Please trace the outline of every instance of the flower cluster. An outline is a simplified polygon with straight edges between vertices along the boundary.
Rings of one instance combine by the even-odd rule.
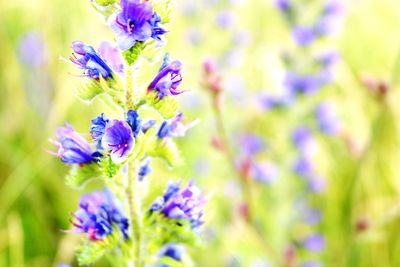
[[[203,208],[206,202],[206,198],[205,197],[198,187],[195,186],[191,180],[188,185],[184,189],[180,190],[180,182],[169,182],[168,186],[163,195],[155,200],[150,209],[151,212],[159,211],[167,217],[171,219],[181,219],[189,221],[193,229],[197,228],[203,224],[202,215],[203,217]]]
[[[128,232],[129,222],[127,217],[123,213],[119,203],[115,196],[108,190],[106,189],[102,191],[97,191],[90,194],[86,194],[81,197],[79,206],[79,210],[74,213],[72,223],[74,225],[74,229],[68,231],[74,233],[87,233],[90,240],[96,241],[101,240],[108,235],[112,234],[115,228],[119,229],[125,239],[128,239]]]
[[[133,82],[133,64],[136,70],[141,68],[138,59],[146,49],[163,43],[162,37],[167,31],[164,27],[169,20],[170,1],[115,0],[95,1],[91,4],[103,15],[107,17],[108,24],[116,37],[116,45],[102,41],[97,49],[81,41],[73,41],[72,46],[73,52],[70,59],[83,73],[85,84],[79,89],[79,96],[85,101],[90,101],[98,96],[120,113],[114,120],[103,113],[91,120],[90,133],[93,142],[88,141],[68,124],[56,131],[57,140],[51,140],[59,151],[53,153],[65,163],[73,166],[67,178],[67,184],[75,188],[84,188],[92,178],[105,185],[106,189],[81,196],[78,210],[74,213],[71,222],[74,227],[66,232],[88,235],[76,251],[79,265],[89,265],[106,254],[112,266],[135,266],[140,267],[157,262],[156,266],[165,266],[166,257],[179,262],[185,253],[184,245],[190,245],[188,235],[192,238],[198,238],[199,227],[203,224],[203,209],[207,199],[191,180],[185,189],[180,190],[180,184],[170,184],[156,210],[156,202],[152,207],[152,212],[157,211],[169,220],[159,221],[155,226],[148,222],[151,218],[142,216],[142,199],[153,190],[151,178],[144,179],[152,170],[150,163],[153,158],[159,158],[173,166],[180,151],[172,138],[183,137],[188,129],[196,124],[197,120],[187,124],[182,123],[183,113],[179,111],[174,97],[184,92],[178,89],[182,81],[182,63],[177,60],[171,61],[167,52],[158,72],[152,80],[137,84]],[[169,229],[176,224],[176,220],[186,220],[191,226],[188,231],[182,231],[180,238]],[[150,231],[160,229],[156,238],[149,236]],[[153,113],[146,112],[149,108],[154,109]],[[136,89],[144,84],[149,86]],[[160,58],[155,53],[153,58]]]

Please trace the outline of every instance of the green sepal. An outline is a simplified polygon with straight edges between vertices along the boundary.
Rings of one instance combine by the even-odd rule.
[[[168,23],[171,21],[172,7],[171,0],[154,0],[152,1],[153,9],[154,11],[160,15],[161,19],[161,23],[164,24]]]
[[[107,6],[115,3],[117,1],[115,0],[94,0],[95,3],[101,6]]]
[[[172,118],[173,117],[177,114],[179,105],[178,106],[178,102],[175,97],[171,96],[165,96],[161,99],[157,98],[157,93],[158,92],[154,91],[147,94],[146,99],[147,104],[149,105],[158,111],[160,115],[166,119]]]
[[[111,178],[115,176],[120,169],[122,165],[120,164],[115,164],[111,159],[109,156],[106,156],[102,158],[101,157],[99,163],[100,169],[102,173],[105,178]]]
[[[140,41],[136,42],[134,46],[127,50],[122,52],[122,54],[124,58],[128,65],[133,65],[137,60],[142,51],[145,47],[145,44],[142,42],[138,42]]]
[[[184,162],[183,161],[181,154],[176,144],[172,139],[168,138],[161,139],[155,138],[154,138],[150,144],[150,142],[148,143],[149,147],[148,154],[153,157],[157,157],[162,159],[165,160],[170,167],[175,167],[180,165]]]
[[[78,97],[82,99],[84,101],[91,101],[98,95],[104,93],[104,91],[101,86],[100,82],[94,79],[89,78],[84,80],[86,81],[79,86],[78,91]]]
[[[109,253],[111,250],[115,249],[123,238],[118,228],[114,227],[111,235],[107,235],[107,236],[100,240],[95,241],[86,239],[84,239],[77,249],[76,254],[77,259],[80,266],[84,265],[88,265],[93,263],[100,259],[105,253]]]
[[[151,246],[154,251],[157,247],[159,248],[163,245],[167,243],[177,243],[189,245],[194,246],[198,246],[201,244],[201,240],[200,236],[196,231],[192,229],[191,224],[189,220],[181,219],[172,219],[167,217],[163,214],[159,212],[155,212],[148,215],[145,221],[146,226],[145,228],[152,232],[150,234],[158,237]]]
[[[123,87],[119,78],[115,73],[114,77],[105,79],[101,76],[98,80],[90,78],[86,79],[86,81],[79,87],[78,92],[78,96],[84,101],[90,102],[97,96],[102,94],[106,94],[110,96],[114,102],[120,106],[123,104],[122,98],[123,96]]]
[[[93,9],[103,16],[106,21],[110,15],[111,16],[117,9],[117,5],[115,5],[116,0],[95,0],[92,2],[93,1],[90,2]]]
[[[71,169],[69,174],[67,175],[65,179],[67,185],[73,188],[80,188],[87,182],[93,178],[99,177],[101,173],[100,173],[98,164],[94,162],[80,165],[73,165]]]

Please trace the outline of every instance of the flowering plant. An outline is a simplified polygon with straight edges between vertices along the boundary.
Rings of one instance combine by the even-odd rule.
[[[175,97],[184,91],[179,89],[182,79],[181,73],[182,65],[180,61],[170,61],[168,52],[164,58],[158,73],[144,88],[133,82],[134,72],[140,70],[142,58],[157,58],[170,17],[170,1],[166,0],[143,1],[139,0],[123,0],[119,1],[95,1],[91,4],[105,17],[115,37],[117,46],[103,42],[97,50],[93,47],[80,41],[73,41],[72,46],[73,52],[70,59],[82,72],[83,84],[79,90],[79,97],[86,102],[98,98],[102,99],[120,114],[117,118],[110,118],[104,113],[92,119],[90,129],[91,142],[67,124],[56,131],[57,140],[51,142],[59,149],[53,153],[65,163],[71,165],[71,173],[66,177],[67,184],[75,188],[84,188],[87,183],[93,179],[100,179],[105,189],[82,195],[78,209],[71,217],[72,228],[65,232],[85,234],[76,254],[80,265],[91,264],[105,255],[112,266],[176,266],[177,262],[189,260],[185,253],[184,246],[198,243],[200,226],[204,223],[203,208],[206,202],[206,197],[192,179],[185,188],[180,189],[180,182],[170,181],[163,195],[149,202],[149,198],[157,192],[152,186],[155,181],[145,178],[151,171],[150,163],[152,158],[160,158],[172,167],[181,162],[178,148],[174,141],[174,137],[183,137],[187,130],[195,123],[183,124],[183,113],[179,111]],[[154,109],[153,116],[149,116],[148,109]]]

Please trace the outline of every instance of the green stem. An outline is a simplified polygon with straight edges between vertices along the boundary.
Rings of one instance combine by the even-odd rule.
[[[132,248],[134,252],[134,257],[135,267],[140,267],[144,266],[142,258],[142,236],[141,232],[142,224],[142,220],[140,192],[140,183],[137,178],[136,173],[137,173],[136,166],[136,161],[131,161],[128,166],[128,181],[127,194],[129,203],[131,223],[133,241]]]
[[[125,87],[126,95],[125,106],[127,110],[132,109],[134,106],[134,101],[133,78],[133,67],[131,66],[127,66],[126,75],[126,82]]]

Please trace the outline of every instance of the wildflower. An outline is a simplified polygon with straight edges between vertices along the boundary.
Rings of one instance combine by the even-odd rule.
[[[298,175],[305,178],[311,177],[314,171],[312,164],[308,158],[306,156],[302,155],[297,159],[297,160],[294,167],[294,172]]]
[[[98,149],[102,149],[101,141],[103,136],[105,132],[105,129],[109,120],[104,114],[103,112],[101,115],[91,120],[92,124],[92,125],[90,129],[91,135]]]
[[[308,186],[311,191],[311,192],[316,193],[322,193],[325,188],[326,183],[324,179],[322,177],[313,175],[315,176],[308,177]]]
[[[292,140],[297,149],[303,154],[306,155],[310,156],[314,154],[317,148],[317,144],[312,136],[311,130],[308,127],[304,126],[300,126],[296,128],[292,134]]]
[[[241,151],[244,155],[249,157],[253,156],[262,151],[265,147],[264,141],[258,136],[253,134],[245,134],[239,138],[239,143],[241,150]]]
[[[323,267],[323,266],[320,262],[314,261],[306,261],[308,262],[304,262],[301,266],[302,267]]]
[[[221,12],[217,15],[216,21],[218,25],[219,26],[223,29],[225,29],[232,28],[235,22],[235,14],[229,11],[226,10]]]
[[[181,245],[170,243],[165,245],[161,248],[161,249],[158,254],[158,257],[168,257],[173,259],[177,261],[181,261],[182,257],[182,256],[184,253],[184,247]]]
[[[315,39],[316,38],[313,27],[303,26],[298,25],[294,27],[292,31],[292,35],[297,44],[301,46],[307,46],[311,44]]]
[[[183,93],[183,91],[176,90],[182,81],[181,72],[182,65],[181,62],[176,60],[171,62],[169,58],[169,54],[167,53],[164,58],[161,66],[159,72],[153,80],[148,87],[147,91],[148,93],[153,91],[157,91],[157,97],[160,99],[167,95],[173,95],[171,96],[177,95]]]
[[[120,52],[117,47],[113,46],[111,43],[104,41],[105,42],[101,42],[98,49],[99,53],[106,63],[108,65],[117,73],[123,73],[124,69],[124,62]]]
[[[181,137],[185,135],[188,129],[192,128],[194,126],[198,123],[198,120],[193,121],[189,124],[185,125],[181,123],[183,117],[183,113],[179,112],[175,117],[169,120],[163,121],[157,133],[158,138],[162,139],[168,137]]]
[[[263,162],[261,163],[253,164],[252,169],[253,175],[256,180],[263,183],[271,183],[275,181],[278,175],[278,170],[276,166],[270,162]]]
[[[126,240],[128,237],[127,232],[129,225],[128,220],[122,212],[119,206],[119,202],[109,190],[106,189],[102,191],[96,191],[90,194],[86,194],[81,197],[79,210],[73,214],[74,217],[72,221],[74,228],[68,232],[77,233],[87,233],[90,240],[100,240],[108,235],[112,234],[113,227],[117,226]]]
[[[153,212],[155,211],[159,211],[169,218],[174,219],[180,219],[189,220],[193,229],[198,227],[203,224],[202,218],[203,212],[203,208],[206,202],[206,199],[200,190],[200,189],[193,185],[193,181],[190,181],[186,188],[180,191],[180,183],[169,183],[167,189],[162,197],[158,198],[153,204],[150,210]]]
[[[141,122],[138,115],[137,111],[133,110],[129,110],[127,113],[127,122],[131,128],[132,132],[135,138],[138,135],[141,129]]]
[[[151,171],[150,164],[150,159],[148,158],[146,158],[140,166],[139,169],[138,174],[138,178],[140,181],[144,179],[144,177],[148,175]]]
[[[58,147],[58,151],[56,154],[64,163],[69,164],[82,164],[91,162],[96,161],[96,157],[100,156],[98,152],[93,151],[89,143],[80,135],[75,131],[71,125],[67,124],[63,127],[60,127],[56,132],[56,134],[58,141],[51,141]]]
[[[292,7],[290,1],[291,0],[277,0],[276,3],[277,6],[280,11],[285,12],[289,12]]]
[[[132,0],[121,0],[120,4],[122,9],[112,15],[109,19],[109,25],[111,29],[116,35],[116,39],[118,46],[121,50],[126,50],[134,46],[136,42],[142,42],[147,40],[152,37],[159,40],[159,36],[167,32],[159,26],[161,20],[157,14],[153,12],[152,4],[148,1]]]
[[[316,92],[321,86],[320,79],[318,75],[306,74],[300,74],[292,72],[288,72],[286,75],[284,83],[289,92],[293,94],[299,93],[304,94],[312,94]]]
[[[74,52],[70,58],[71,61],[78,66],[78,68],[84,71],[83,77],[89,77],[95,79],[99,79],[101,75],[101,77],[105,78],[109,78],[113,76],[113,73],[111,69],[94,49],[93,47],[86,44],[80,41],[74,41],[72,44],[72,48]]]
[[[309,250],[312,251],[316,252],[320,251],[324,248],[325,244],[325,240],[323,236],[317,233],[313,234],[312,234],[306,238],[303,242],[304,247]]]
[[[102,146],[107,150],[111,150],[111,158],[114,163],[121,163],[125,161],[130,151],[133,149],[135,142],[130,125],[126,122],[118,120],[114,120],[107,124],[104,135],[102,138]]]
[[[328,135],[336,135],[340,130],[340,124],[333,108],[329,103],[324,102],[318,105],[315,111],[315,114],[317,121],[319,127],[322,132]]]

